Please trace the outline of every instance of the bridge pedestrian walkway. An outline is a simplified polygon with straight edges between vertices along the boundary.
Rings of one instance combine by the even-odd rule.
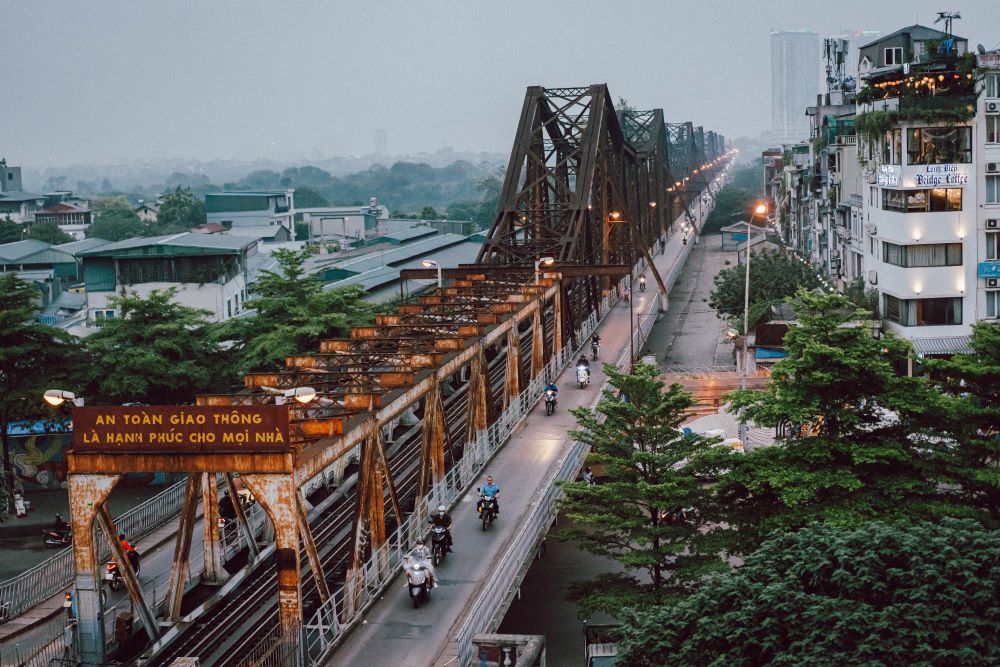
[[[491,529],[483,532],[476,512],[477,484],[461,498],[452,512],[454,551],[437,569],[440,585],[431,594],[431,600],[419,609],[413,609],[402,576],[395,580],[378,604],[371,608],[362,624],[353,631],[325,664],[336,666],[379,667],[387,664],[396,667],[456,666],[460,664],[456,638],[468,614],[488,582],[494,568],[521,527],[523,521],[547,490],[552,473],[560,466],[573,443],[568,433],[577,426],[570,409],[594,404],[606,379],[601,363],[627,363],[630,333],[636,334],[634,349],[637,355],[642,348],[641,328],[648,332],[657,307],[656,283],[647,272],[647,292],[633,292],[632,316],[637,318],[630,330],[630,308],[621,300],[609,313],[598,330],[602,338],[601,361],[592,365],[592,382],[583,390],[575,382],[575,365],[570,363],[559,377],[559,404],[554,415],[546,416],[540,400],[489,465],[479,483],[490,473],[500,488],[501,514]],[[665,243],[664,253],[654,259],[668,286],[674,279],[691,249],[677,233]],[[589,356],[589,343],[583,347]]]

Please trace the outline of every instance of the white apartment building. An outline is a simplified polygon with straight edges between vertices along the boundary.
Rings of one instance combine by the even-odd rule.
[[[819,82],[821,53],[819,36],[816,32],[805,30],[771,32],[771,96],[772,130],[778,143],[789,143],[802,140],[808,136],[809,126],[803,111],[815,98]]]

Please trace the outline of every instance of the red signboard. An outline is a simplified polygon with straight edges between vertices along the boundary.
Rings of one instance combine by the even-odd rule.
[[[191,454],[225,452],[281,452],[290,451],[288,406],[269,405],[265,406],[106,406],[79,407],[73,409],[73,450],[79,452],[124,453],[187,453]]]

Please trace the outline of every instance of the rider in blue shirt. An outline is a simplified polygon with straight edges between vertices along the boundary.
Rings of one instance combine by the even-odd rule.
[[[494,483],[492,476],[487,476],[485,485],[480,488],[480,492],[482,496],[492,496],[496,505],[496,513],[499,514],[499,504],[498,500],[499,492],[499,488]]]
[[[543,393],[544,392],[551,390],[557,393],[558,393],[559,389],[555,383],[550,381],[550,382],[545,385],[543,389]]]

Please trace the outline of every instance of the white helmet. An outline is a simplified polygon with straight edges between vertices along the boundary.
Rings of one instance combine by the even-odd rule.
[[[441,514],[447,513],[445,512],[447,511],[446,507],[442,504],[437,507],[437,512]]]

